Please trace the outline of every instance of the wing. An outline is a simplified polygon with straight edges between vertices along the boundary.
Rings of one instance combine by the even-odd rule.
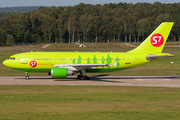
[[[76,71],[87,69],[95,69],[96,67],[100,67],[111,66],[108,64],[58,64],[52,67],[68,68],[69,70]]]
[[[59,64],[54,66],[52,67],[100,67],[109,66],[109,64]]]

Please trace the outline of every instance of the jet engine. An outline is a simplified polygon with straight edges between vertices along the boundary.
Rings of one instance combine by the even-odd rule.
[[[51,68],[51,77],[54,78],[67,78],[65,77],[69,76],[73,75],[73,71],[68,70],[68,68],[64,68],[55,67]]]

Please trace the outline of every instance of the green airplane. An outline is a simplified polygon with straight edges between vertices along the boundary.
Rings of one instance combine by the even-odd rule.
[[[3,62],[4,65],[11,68],[22,71],[25,71],[26,76],[25,79],[29,79],[28,72],[46,72],[54,78],[64,78],[75,74],[80,73],[77,77],[78,79],[83,80],[89,80],[89,76],[86,76],[86,72],[106,72],[117,71],[149,63],[158,60],[165,58],[171,57],[175,56],[167,53],[162,53],[165,44],[174,23],[172,22],[164,22],[155,30],[149,35],[143,43],[136,48],[130,51],[126,52],[29,52],[12,55],[11,57]]]

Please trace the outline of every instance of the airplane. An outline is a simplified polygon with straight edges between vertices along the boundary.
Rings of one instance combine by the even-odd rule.
[[[74,75],[75,74],[80,73],[77,77],[78,79],[83,80],[89,80],[89,77],[85,75],[87,74],[85,73],[92,72],[90,73],[96,72],[94,73],[101,72],[106,72],[117,71],[125,69],[131,68],[149,63],[155,61],[165,58],[171,57],[175,56],[168,53],[162,53],[162,51],[172,28],[174,23],[172,22],[163,22],[145,39],[143,43],[142,43],[136,48],[130,51],[126,52],[29,52],[17,54],[10,56],[10,58],[4,61],[3,62],[4,65],[11,68],[22,71],[24,71],[26,75],[25,79],[29,80],[28,72],[47,72],[53,78],[65,78],[68,76]]]

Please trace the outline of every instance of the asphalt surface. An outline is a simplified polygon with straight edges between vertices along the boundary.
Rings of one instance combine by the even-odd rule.
[[[180,87],[180,75],[173,75],[169,76],[90,76],[90,80],[79,80],[74,76],[68,77],[64,79],[53,79],[49,76],[30,76],[30,79],[28,80],[25,79],[25,76],[0,76],[0,85],[101,85],[120,86],[146,86],[165,87]]]

